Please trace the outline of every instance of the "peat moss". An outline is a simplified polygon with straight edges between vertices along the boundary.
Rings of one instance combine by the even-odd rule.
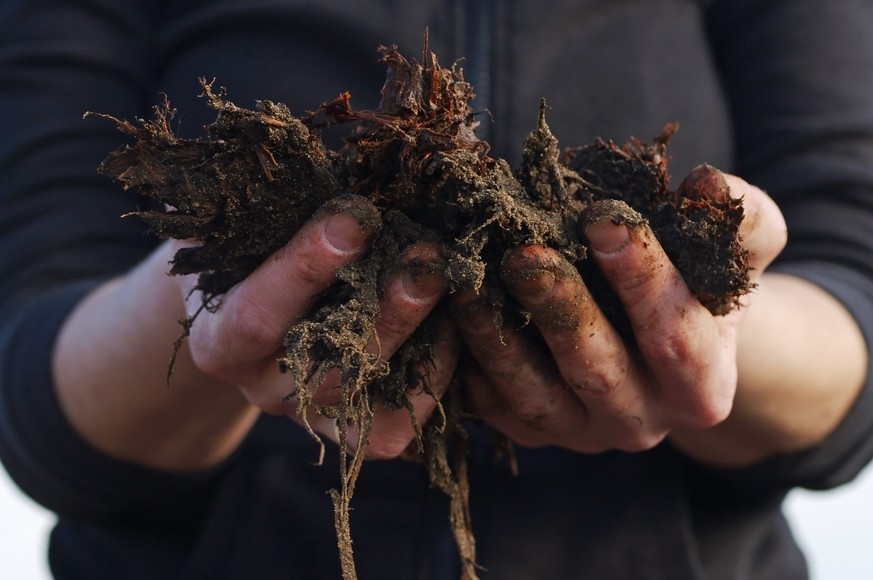
[[[714,315],[726,314],[749,289],[747,254],[739,244],[742,201],[731,199],[720,173],[704,165],[675,192],[669,188],[667,145],[675,127],[669,125],[651,144],[632,138],[624,146],[602,140],[562,151],[546,123],[544,102],[534,129],[525,142],[522,163],[514,170],[505,160],[489,157],[489,145],[476,137],[477,120],[469,104],[474,92],[458,69],[441,67],[432,53],[423,65],[405,58],[393,47],[379,48],[388,73],[377,111],[354,110],[348,92],[298,117],[280,103],[260,100],[252,110],[235,105],[202,80],[204,101],[218,113],[215,120],[198,139],[178,139],[169,126],[174,113],[167,101],[157,108],[153,120],[113,120],[134,142],[109,155],[99,170],[154,201],[153,209],[135,212],[162,238],[198,239],[200,246],[179,250],[172,263],[172,274],[198,274],[206,308],[220,307],[219,297],[290,240],[305,221],[320,212],[336,213],[355,197],[368,199],[379,211],[357,217],[378,232],[363,259],[338,271],[339,281],[287,335],[279,370],[290,375],[288,400],[304,420],[313,412],[336,418],[341,441],[341,487],[332,492],[344,577],[355,578],[348,513],[356,479],[361,468],[375,406],[408,407],[407,389],[430,389],[416,366],[431,359],[434,313],[386,364],[364,348],[373,337],[383,283],[398,268],[401,252],[420,239],[441,243],[443,262],[421,266],[444,274],[451,290],[486,288],[496,324],[518,313],[500,278],[500,263],[507,250],[530,243],[553,247],[578,271],[607,315],[628,340],[633,340],[618,301],[586,256],[583,225],[604,219],[628,223],[648,223],[693,292]],[[449,393],[428,425],[417,426],[418,442],[434,484],[452,497],[451,516],[466,578],[478,577],[470,523],[463,451],[453,466],[449,462],[448,444],[465,445],[459,396]],[[327,372],[341,368],[341,403],[333,406],[315,405],[313,396]],[[327,126],[350,123],[349,135],[341,150],[326,149],[318,133]],[[344,451],[349,424],[361,425],[355,454]]]

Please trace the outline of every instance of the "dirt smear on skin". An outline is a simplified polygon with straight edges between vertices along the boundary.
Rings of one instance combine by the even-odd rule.
[[[378,232],[362,260],[338,270],[338,281],[309,313],[288,331],[278,369],[290,375],[288,400],[308,427],[310,412],[337,420],[341,458],[340,489],[332,491],[344,579],[356,578],[349,513],[356,480],[362,468],[375,406],[412,410],[406,393],[418,389],[431,392],[427,379],[438,309],[387,363],[368,351],[385,281],[401,266],[402,251],[422,239],[441,244],[442,261],[421,266],[446,276],[450,291],[484,288],[497,326],[507,315],[517,320],[519,308],[506,291],[499,269],[507,250],[534,243],[553,248],[578,271],[609,318],[629,341],[633,339],[619,302],[586,255],[584,224],[606,219],[631,225],[648,224],[696,296],[714,314],[721,315],[738,306],[738,298],[749,290],[748,257],[738,241],[742,202],[731,198],[720,172],[702,165],[676,192],[669,189],[666,148],[676,126],[669,125],[650,145],[632,137],[624,146],[603,140],[562,151],[547,123],[544,101],[518,167],[489,156],[489,145],[476,137],[477,118],[470,105],[474,90],[456,67],[444,68],[426,47],[422,64],[406,58],[393,46],[378,49],[388,72],[377,111],[354,110],[347,92],[298,117],[281,103],[260,100],[252,110],[237,106],[202,79],[203,99],[218,115],[200,139],[180,139],[170,127],[174,111],[166,100],[149,120],[113,120],[133,142],[108,156],[100,170],[155,202],[137,213],[160,238],[197,239],[200,245],[180,250],[172,260],[172,274],[198,274],[204,309],[220,308],[220,297],[283,245],[314,215],[351,210],[363,225]],[[468,502],[461,387],[456,381],[427,425],[416,425],[417,449],[430,471],[432,483],[451,497],[451,517],[465,578],[476,579],[478,572]],[[314,395],[332,369],[340,369],[340,403],[328,406],[315,403]],[[338,124],[350,124],[350,133],[340,151],[324,147],[319,130]],[[358,424],[354,452],[347,451],[348,426]],[[367,210],[362,197],[379,211]],[[195,320],[183,321],[185,333]]]

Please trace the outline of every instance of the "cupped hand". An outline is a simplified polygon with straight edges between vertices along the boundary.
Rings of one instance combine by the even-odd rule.
[[[336,282],[336,269],[361,257],[374,234],[373,219],[358,219],[362,215],[375,215],[376,209],[363,199],[355,197],[342,211],[316,216],[303,226],[289,243],[269,258],[249,276],[222,296],[218,308],[200,311],[191,327],[188,342],[194,364],[206,374],[236,385],[252,405],[270,414],[287,415],[300,421],[294,401],[283,402],[283,398],[295,388],[290,375],[279,372],[276,361],[284,355],[283,341],[289,328],[303,317],[323,292]],[[445,281],[436,274],[419,275],[401,267],[387,283],[376,325],[376,336],[367,348],[387,361],[443,297],[446,289]],[[434,410],[453,373],[456,346],[450,325],[444,324],[434,345],[436,365],[424,369],[433,395],[411,390],[408,395],[417,421],[421,425]],[[369,437],[368,456],[385,458],[400,455],[416,435],[407,410],[391,411],[378,407]],[[440,261],[439,247],[422,242],[407,249],[401,263]],[[189,317],[199,310],[203,298],[195,289],[195,276],[178,277],[180,289],[185,296]],[[311,412],[306,419],[314,430],[335,441],[337,437],[334,421]],[[315,403],[333,404],[331,384],[316,391]],[[338,379],[329,375],[327,382]]]
[[[581,452],[599,452],[611,449],[634,451],[652,448],[673,430],[708,428],[724,420],[729,415],[737,386],[737,331],[745,311],[741,308],[723,316],[714,316],[694,297],[646,224],[625,225],[603,218],[585,227],[591,258],[620,299],[630,321],[634,339],[632,345],[622,339],[593,300],[579,273],[553,250],[539,246],[521,247],[509,253],[502,264],[503,281],[537,330],[539,337],[506,324],[497,328],[487,298],[468,291],[455,296],[456,323],[474,359],[463,371],[467,396],[476,415],[517,442],[527,446],[557,445]],[[775,203],[761,190],[736,177],[726,176],[731,196],[743,200],[745,218],[741,229],[742,243],[749,252],[753,282],[785,246],[785,222]]]

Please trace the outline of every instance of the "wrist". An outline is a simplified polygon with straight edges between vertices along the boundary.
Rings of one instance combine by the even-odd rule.
[[[820,443],[840,424],[861,390],[868,364],[864,339],[854,319],[835,298],[820,288],[800,278],[781,274],[769,273],[762,276],[758,288],[751,297],[738,335],[738,386],[732,412],[726,421],[710,430],[673,432],[670,439],[683,451],[707,463],[735,466],[749,465],[775,455],[800,451]]]
[[[59,333],[53,355],[55,386],[61,407],[74,428],[94,447],[113,456],[157,468],[185,470],[202,468],[218,462],[233,450],[258,415],[233,386],[216,381],[199,371],[192,363],[187,348],[183,345],[176,360],[172,384],[167,386],[166,375],[174,343],[182,332],[178,321],[184,317],[184,303],[176,282],[166,274],[172,253],[171,245],[165,242],[132,271],[95,289],[72,312]]]

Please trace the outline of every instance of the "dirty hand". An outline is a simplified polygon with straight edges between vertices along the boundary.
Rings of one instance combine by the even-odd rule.
[[[518,443],[529,446],[554,445],[589,453],[615,449],[632,451],[653,448],[675,428],[707,428],[724,420],[730,413],[737,385],[737,336],[744,309],[735,310],[725,316],[714,317],[694,298],[647,225],[616,225],[606,218],[586,228],[591,257],[621,300],[629,318],[636,345],[623,341],[592,299],[579,274],[554,251],[537,245],[514,249],[504,260],[502,275],[507,286],[544,340],[540,341],[506,323],[498,330],[485,300],[468,291],[456,296],[456,323],[475,360],[464,369],[465,390],[475,414]],[[785,224],[778,207],[764,192],[733,176],[726,176],[733,197],[744,199],[743,245],[750,251],[753,282],[785,246]]]
[[[284,356],[283,340],[289,328],[309,310],[324,291],[336,281],[335,269],[360,257],[375,232],[354,217],[354,210],[330,215],[316,216],[284,247],[269,258],[248,277],[221,297],[220,307],[212,311],[202,310],[192,326],[188,342],[194,364],[206,374],[236,385],[251,404],[268,413],[291,416],[299,421],[296,403],[282,401],[294,388],[290,375],[279,373],[276,360]],[[401,270],[388,283],[376,327],[377,337],[368,348],[386,361],[409,336],[445,294],[445,280],[429,275],[414,276]],[[377,408],[373,428],[369,436],[368,456],[393,457],[404,451],[415,435],[408,412]],[[442,330],[447,339],[435,342],[435,356],[449,363],[431,369],[428,381],[437,397],[444,391],[454,370],[456,341],[449,338],[454,328],[445,323]],[[409,392],[418,424],[423,424],[436,407],[434,396],[419,392]],[[196,276],[179,277],[179,287],[185,296],[189,316],[195,314],[202,302],[202,297],[194,288]],[[404,254],[404,260],[439,260],[439,250],[435,245],[422,243],[410,247]],[[337,404],[337,374],[327,378],[317,391],[314,402],[321,404]],[[336,441],[334,421],[310,411],[307,419],[314,430]],[[364,199],[356,199],[357,212],[376,212]]]

